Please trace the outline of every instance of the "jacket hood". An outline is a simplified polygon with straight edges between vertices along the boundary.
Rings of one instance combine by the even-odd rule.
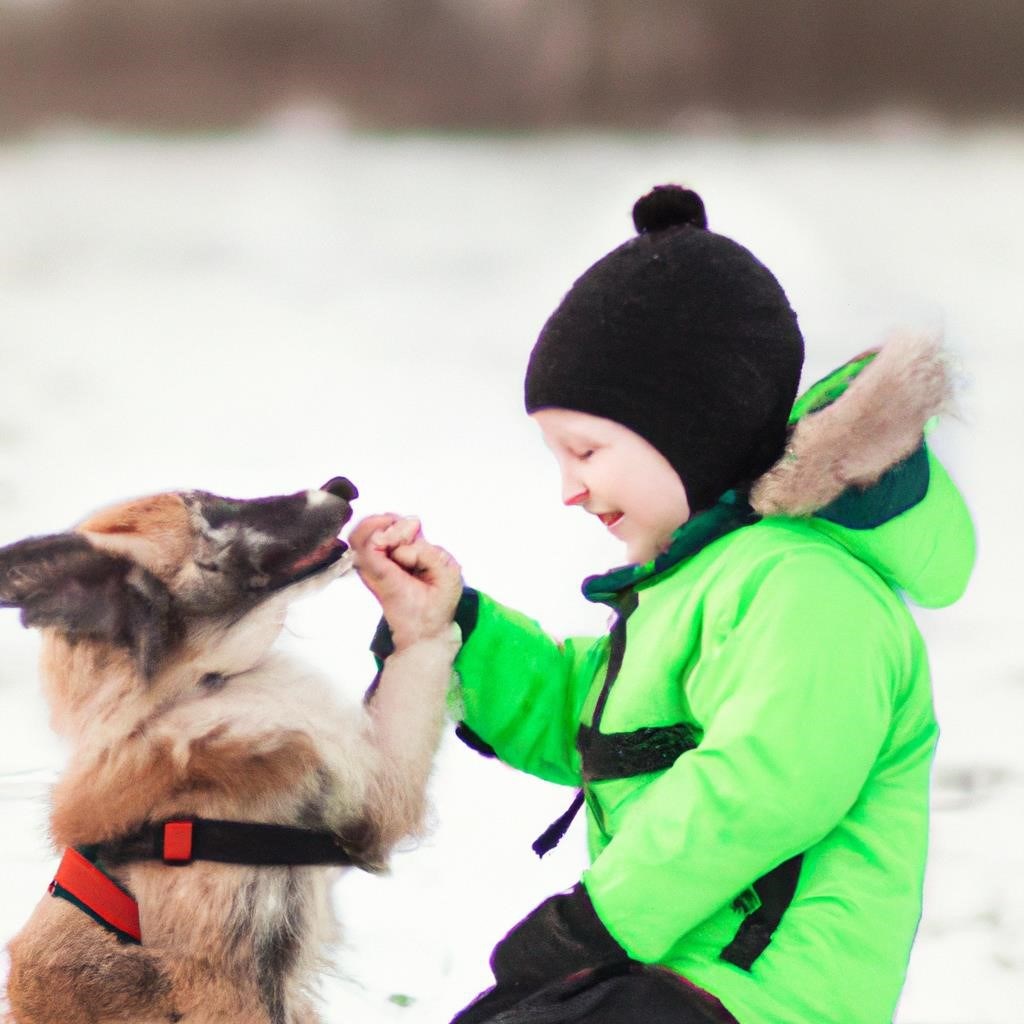
[[[953,389],[951,367],[936,338],[903,334],[847,363],[810,388],[797,402],[790,420],[792,429],[785,455],[751,488],[750,505],[759,516],[799,517],[844,546],[915,603],[927,607],[942,607],[958,600],[966,587],[975,558],[974,528],[963,497],[923,440],[932,418],[951,409]]]

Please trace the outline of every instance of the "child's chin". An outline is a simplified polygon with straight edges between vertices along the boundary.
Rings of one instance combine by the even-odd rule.
[[[626,557],[628,562],[632,564],[642,564],[652,560],[656,557],[657,551],[654,545],[643,543],[628,543],[626,546]]]
[[[630,564],[644,564],[651,561],[668,549],[673,535],[663,539],[641,538],[625,539],[626,557]]]

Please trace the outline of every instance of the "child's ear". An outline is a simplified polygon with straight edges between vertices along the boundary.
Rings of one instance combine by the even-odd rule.
[[[128,560],[99,551],[80,535],[69,533],[25,539],[0,550],[0,607],[20,607],[22,624],[28,627],[53,627],[72,639],[97,638],[134,651],[143,675],[151,677],[160,660],[180,634],[179,620],[169,591],[156,577]]]

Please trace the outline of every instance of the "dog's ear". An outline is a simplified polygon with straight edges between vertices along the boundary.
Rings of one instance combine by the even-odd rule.
[[[54,627],[72,639],[96,638],[133,650],[143,675],[151,678],[166,652],[179,640],[182,632],[180,617],[167,588],[155,576],[126,559],[97,550],[83,536],[69,533],[27,539],[0,549],[0,606],[20,608],[22,624],[31,627]]]

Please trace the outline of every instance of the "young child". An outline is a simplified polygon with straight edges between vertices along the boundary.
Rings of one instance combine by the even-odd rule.
[[[929,772],[936,736],[925,648],[902,597],[928,607],[952,603],[963,591],[973,562],[973,531],[963,500],[923,441],[925,425],[949,400],[948,372],[933,341],[901,337],[846,364],[794,403],[804,352],[796,318],[774,276],[746,248],[708,230],[702,202],[693,191],[664,185],[633,207],[638,236],[607,254],[577,280],[541,333],[526,370],[525,405],[560,465],[563,501],[597,516],[624,544],[629,565],[585,580],[584,595],[618,611],[608,636],[555,642],[527,618],[466,587],[451,556],[424,540],[415,521],[377,515],[361,523],[351,538],[363,579],[378,598],[395,648],[459,624],[464,642],[456,664],[465,716],[459,733],[479,749],[542,778],[583,789],[591,863],[576,886],[543,902],[498,943],[490,960],[496,984],[459,1015],[456,1022],[739,1022],[747,1024],[890,1024],[920,913],[927,836]]]

